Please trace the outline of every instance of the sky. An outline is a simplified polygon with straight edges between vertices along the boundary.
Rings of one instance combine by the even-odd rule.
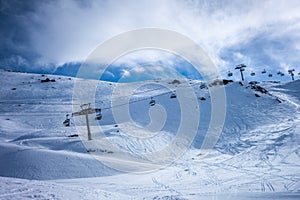
[[[116,35],[136,29],[151,27],[172,30],[184,35],[196,42],[207,54],[216,66],[222,77],[226,77],[229,70],[234,73],[232,78],[240,79],[239,72],[233,68],[237,65],[243,63],[247,65],[245,76],[247,80],[259,79],[264,80],[269,80],[268,74],[273,73],[272,80],[291,80],[287,73],[287,69],[295,69],[295,77],[299,79],[300,65],[300,0],[294,0],[178,0],[83,0],[25,0],[0,0],[0,68],[10,70],[16,70],[28,72],[58,74],[76,76],[77,70],[95,48]],[[102,79],[110,81],[126,80],[131,81],[139,79],[146,79],[152,76],[161,75],[157,78],[164,78],[170,75],[170,70],[164,70],[171,68],[175,69],[179,75],[184,75],[190,78],[201,78],[189,63],[178,56],[157,50],[143,51],[121,57],[111,65]],[[282,77],[275,74],[279,71],[283,71],[286,75]],[[267,74],[260,74],[263,69],[267,70]],[[255,77],[249,76],[252,71],[256,73]],[[150,70],[148,66],[153,66]]]

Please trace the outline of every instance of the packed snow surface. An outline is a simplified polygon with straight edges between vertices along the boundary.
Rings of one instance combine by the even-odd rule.
[[[200,89],[201,81],[188,80],[198,100],[200,120],[196,136],[185,153],[173,162],[151,171],[135,173],[128,173],[112,166],[118,165],[130,169],[148,153],[154,153],[162,149],[176,137],[177,130],[180,126],[181,110],[178,98],[170,98],[174,91],[159,85],[163,82],[176,90],[182,86],[173,84],[168,80],[147,81],[130,97],[129,108],[131,116],[138,126],[144,127],[151,122],[151,108],[166,115],[166,120],[161,127],[156,127],[159,131],[149,139],[134,137],[122,131],[122,127],[131,130],[125,122],[116,124],[111,107],[111,94],[118,83],[99,82],[92,107],[102,108],[102,120],[94,121],[95,113],[89,116],[93,140],[86,141],[86,129],[84,116],[78,117],[76,123],[72,117],[70,126],[66,127],[62,124],[66,114],[74,112],[74,103],[78,101],[73,97],[75,81],[94,82],[96,80],[82,80],[74,78],[35,74],[29,74],[0,71],[1,82],[0,104],[0,199],[167,199],[300,199],[300,191],[300,84],[299,80],[286,83],[260,83],[256,85],[236,82],[225,84],[226,98],[226,117],[222,133],[213,149],[200,149],[211,119],[211,104],[210,93],[207,87]],[[104,138],[112,144],[106,143],[100,148],[95,149],[94,142],[101,142]],[[148,104],[152,96],[157,104],[152,107]],[[92,154],[95,150],[101,157],[100,161]],[[126,88],[135,87],[134,83],[128,83]],[[114,164],[108,166],[101,159]],[[56,81],[43,82],[46,78]],[[208,155],[203,156],[203,151],[209,151]],[[121,98],[126,94],[126,90],[123,94],[117,94]],[[130,156],[124,156],[123,152],[129,152]],[[139,129],[141,137],[145,133]],[[215,85],[209,87],[221,87]],[[102,131],[96,128],[100,126]]]

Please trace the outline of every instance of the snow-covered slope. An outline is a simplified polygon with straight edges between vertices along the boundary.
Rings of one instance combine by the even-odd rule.
[[[87,153],[80,139],[66,137],[77,132],[74,127],[65,128],[62,124],[65,118],[65,114],[72,110],[71,103],[72,99],[73,85],[72,79],[66,77],[44,76],[32,74],[25,74],[1,72],[1,90],[0,97],[1,101],[0,114],[0,141],[1,151],[0,158],[1,162],[0,169],[0,175],[5,176],[32,179],[49,179],[102,176],[114,174],[116,170],[112,170],[101,164]],[[39,80],[44,80],[48,77],[57,81],[43,83]]]
[[[75,128],[73,119],[70,127],[64,127],[62,123],[66,114],[72,112],[73,94],[74,78],[45,75],[15,73],[1,71],[0,114],[0,154],[1,198],[6,199],[26,198],[75,199],[87,199],[104,198],[123,199],[127,197],[142,199],[199,199],[199,197],[211,199],[211,195],[230,196],[231,200],[255,197],[273,197],[275,193],[281,199],[299,198],[300,178],[300,156],[299,152],[300,134],[300,81],[285,83],[264,83],[258,84],[267,89],[268,93],[263,93],[260,87],[234,82],[225,86],[227,107],[225,124],[220,138],[213,151],[204,158],[200,155],[200,149],[210,122],[211,103],[208,89],[199,89],[200,81],[190,81],[199,100],[200,111],[200,120],[198,132],[189,151],[181,158],[169,166],[155,172],[139,174],[124,173],[104,165],[87,152],[86,148],[79,137],[67,137],[77,133],[84,139],[86,130],[84,118],[76,121],[77,129]],[[122,123],[116,126],[110,107],[110,94],[116,85],[108,82],[99,82],[96,99],[102,99],[94,106],[103,108],[103,118],[100,122],[102,133],[96,131],[97,121],[91,120],[92,130],[94,141],[101,140],[102,136],[123,151],[129,152],[135,157],[139,157],[142,152],[156,152],[173,140],[180,123],[180,106],[176,98],[171,99],[169,90],[158,86],[159,82],[150,81],[131,97],[130,112],[134,121],[143,127],[150,122],[149,111],[149,99],[154,96],[157,103],[165,109],[167,119],[160,133],[148,140],[132,137],[122,132]],[[107,146],[103,146],[102,153],[105,159],[126,165],[127,156]],[[47,78],[56,81],[40,83]],[[125,87],[135,87],[134,82]],[[28,181],[35,179],[44,181]],[[273,193],[258,193],[267,191]],[[15,178],[30,179],[23,180]]]

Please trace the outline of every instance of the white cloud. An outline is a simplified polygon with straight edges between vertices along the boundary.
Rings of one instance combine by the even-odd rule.
[[[237,59],[243,60],[245,57],[244,55],[239,52],[237,52],[232,55]]]
[[[55,63],[60,64],[73,61],[83,61],[97,45],[117,34],[134,29],[148,27],[154,27],[170,29],[186,35],[201,45],[221,70],[227,69],[229,63],[221,58],[221,53],[223,49],[244,45],[260,35],[264,35],[271,40],[278,40],[288,37],[298,45],[300,41],[299,33],[300,29],[300,0],[267,0],[263,1],[257,0],[235,1],[202,0],[196,1],[176,1],[172,0],[134,1],[127,0],[121,1],[72,1],[66,0],[64,1],[54,1],[50,3],[41,3],[39,10],[30,16],[31,23],[27,27],[30,33],[30,38],[33,50],[41,55],[40,63]],[[134,65],[136,59],[155,59],[156,54],[148,54],[147,58],[135,55],[125,61]],[[300,52],[292,50],[300,48],[287,43],[291,59],[300,57]],[[284,59],[283,55],[273,55],[269,56],[276,56]],[[272,51],[265,51],[267,54]]]
[[[161,72],[165,71],[164,70],[164,68],[160,66],[152,66],[151,68],[156,71]]]
[[[122,72],[122,76],[124,77],[128,77],[132,74],[127,70],[123,69]]]
[[[136,67],[132,70],[137,73],[141,73],[145,72],[145,68],[143,67]]]
[[[131,67],[139,67],[141,63],[155,63],[159,61],[161,61],[165,63],[170,65],[173,64],[174,61],[173,60],[176,55],[171,54],[171,53],[160,50],[154,49],[147,49],[143,50],[137,50],[124,55],[115,60],[114,64],[117,65],[121,65],[126,64]]]

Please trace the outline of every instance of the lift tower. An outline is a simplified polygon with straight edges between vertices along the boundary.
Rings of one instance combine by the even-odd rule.
[[[90,129],[89,120],[89,116],[87,115],[101,112],[101,109],[97,108],[91,108],[90,103],[87,104],[84,104],[80,106],[82,110],[77,112],[72,113],[72,117],[75,116],[85,115],[86,122],[88,135],[88,140],[92,140],[92,138]]]
[[[293,81],[294,81],[294,73],[292,73],[296,70],[295,69],[292,69],[288,70],[288,72],[291,76]]]
[[[242,81],[244,81],[243,71],[245,71],[246,65],[245,64],[242,64],[238,65],[234,68],[240,70]]]

